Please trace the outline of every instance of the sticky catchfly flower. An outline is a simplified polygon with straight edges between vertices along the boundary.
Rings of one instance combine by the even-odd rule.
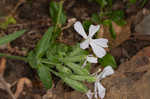
[[[104,88],[102,84],[100,82],[101,80],[108,76],[112,75],[114,72],[113,68],[110,66],[106,66],[108,67],[105,67],[103,71],[98,75],[97,75],[96,79],[97,78],[96,82],[95,83],[94,90],[95,98],[97,99],[99,97],[102,99],[104,98],[106,92],[106,88]]]
[[[97,58],[92,55],[88,55],[86,58],[86,59],[83,64],[82,67],[83,68],[86,66],[87,62],[92,63],[97,63],[98,62],[98,58]]]
[[[77,32],[86,40],[84,41],[80,44],[80,47],[83,49],[89,48],[89,44],[91,46],[94,53],[97,57],[102,58],[104,55],[105,57],[106,52],[104,48],[109,46],[107,44],[108,42],[108,40],[103,38],[97,39],[92,39],[92,38],[97,31],[99,30],[100,26],[101,25],[90,25],[89,29],[89,33],[88,37],[87,34],[86,34],[84,29],[82,25],[78,20],[74,25],[74,28],[76,31]]]
[[[101,80],[108,76],[112,75],[114,72],[113,68],[110,66],[106,66],[108,67],[105,67],[103,71],[98,75],[96,77],[96,82],[94,84],[94,92],[92,93],[90,89],[86,94],[87,95],[89,99],[92,99],[94,93],[94,97],[97,99],[98,99],[98,97],[102,99],[104,98],[106,92],[106,88],[104,88],[102,84],[100,82]]]

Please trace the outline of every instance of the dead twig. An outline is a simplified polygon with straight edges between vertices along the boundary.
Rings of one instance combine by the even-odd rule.
[[[69,18],[67,25],[63,27],[62,26],[62,31],[69,28],[76,22],[76,18],[71,18],[70,20]]]
[[[25,56],[27,53],[27,51],[25,50],[21,51],[23,50],[19,50],[19,48],[17,47],[12,48],[11,44],[9,42],[7,45],[7,50],[11,53],[16,53],[16,54]]]
[[[24,77],[24,78],[19,79],[18,83],[17,84],[17,89],[15,93],[15,96],[17,99],[23,90],[24,86],[25,85],[30,88],[32,87],[32,83],[29,79]]]
[[[6,66],[6,59],[4,58],[1,59],[0,68],[0,81],[3,86],[4,86],[5,90],[9,93],[12,98],[12,99],[16,99],[16,98],[10,89],[10,87],[3,77],[3,74],[5,70]]]
[[[62,30],[63,31],[69,28],[76,22],[76,18],[71,18],[70,20],[69,18],[67,25],[63,27],[62,26]],[[62,42],[63,42],[63,38],[62,40],[63,36],[63,32],[62,31],[60,35],[59,37],[59,41]]]

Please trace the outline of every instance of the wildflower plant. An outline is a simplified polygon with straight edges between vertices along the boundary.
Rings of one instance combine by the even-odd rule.
[[[92,95],[95,95],[95,98],[99,97],[102,98],[105,96],[105,90],[106,90],[100,82],[103,79],[107,76],[108,76],[114,73],[114,72],[113,68],[117,68],[110,65],[116,65],[114,59],[104,50],[109,46],[107,45],[108,41],[109,40],[102,38],[94,39],[94,34],[100,29],[100,25],[90,25],[89,32],[89,34],[87,35],[81,23],[78,21],[74,24],[74,28],[76,32],[77,32],[85,39],[82,43],[74,45],[75,46],[70,46],[57,42],[56,40],[60,33],[62,32],[61,27],[65,24],[66,20],[66,16],[63,10],[63,1],[59,1],[61,2],[51,2],[50,5],[50,14],[53,22],[53,26],[49,27],[47,31],[39,41],[36,46],[34,50],[32,50],[28,53],[27,57],[14,56],[1,53],[0,52],[0,57],[5,57],[19,59],[29,63],[32,68],[36,70],[38,75],[44,86],[48,89],[52,87],[52,79],[51,75],[52,73],[61,79],[61,80],[72,88],[76,90],[87,94],[88,98],[91,99]],[[7,43],[22,35],[25,31],[26,30],[23,30],[16,33],[0,38],[0,45]],[[90,73],[91,63],[97,63],[99,62],[103,63],[105,67],[103,71],[100,73],[98,72],[94,73],[94,75]],[[92,91],[84,84],[85,82],[92,83],[94,83],[95,87],[94,88],[94,92],[90,92]],[[94,55],[87,50],[84,49],[90,48],[89,45],[92,48]]]
[[[116,33],[112,25],[112,22],[115,22],[117,25],[122,26],[126,24],[126,21],[123,19],[125,18],[124,13],[122,10],[112,10],[112,6],[113,2],[116,2],[112,0],[87,0],[90,2],[96,2],[100,7],[100,9],[98,13],[93,13],[90,20],[89,20],[85,23],[90,23],[103,24],[105,26],[109,27],[109,31],[111,35],[112,38],[115,39],[116,39]]]

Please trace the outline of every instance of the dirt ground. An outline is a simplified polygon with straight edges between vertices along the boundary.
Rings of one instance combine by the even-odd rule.
[[[12,32],[18,30],[25,29],[28,31],[23,35],[14,41],[9,45],[13,48],[11,50],[9,49],[5,50],[0,48],[0,52],[9,53],[14,55],[18,55],[25,56],[27,51],[32,50],[37,42],[42,36],[48,27],[52,25],[52,24],[49,14],[49,2],[52,0],[26,0],[26,2],[21,3],[18,7],[14,15],[17,21],[17,24],[13,24],[8,26],[7,30],[0,29],[0,33],[8,34]],[[115,58],[118,66],[120,67],[127,62],[140,51],[144,48],[150,46],[150,35],[146,35],[141,33],[136,33],[135,28],[143,19],[147,15],[149,14],[150,8],[150,1],[142,8],[138,7],[138,3],[130,6],[131,7],[126,7],[126,3],[120,0],[116,0],[114,6],[113,4],[113,9],[122,9],[125,13],[125,18],[128,23],[127,25],[128,29],[122,28],[120,35],[119,33],[119,37],[116,42],[110,38],[110,43],[111,47],[110,52]],[[28,86],[25,86],[23,91],[20,95],[18,99],[75,99],[78,97],[84,97],[80,99],[87,99],[83,95],[77,92],[72,91],[72,89],[63,84],[59,79],[54,76],[54,88],[48,91],[44,88],[37,75],[36,71],[32,69],[27,63],[21,61],[15,60],[7,59],[7,63],[6,68],[4,75],[5,80],[9,83],[12,84],[22,78],[25,77],[31,80],[33,85],[30,89]],[[65,0],[64,7],[65,12],[67,15],[67,19],[74,18],[80,21],[83,21],[90,18],[92,14],[98,12],[99,6],[95,3],[90,3],[85,0]],[[0,12],[2,12],[0,18],[0,22],[3,21],[3,17],[9,15],[15,7],[19,0],[0,0]],[[83,39],[74,31],[73,26],[63,32],[63,39],[64,43],[71,45]],[[0,99],[11,99],[8,93],[4,90],[0,88]],[[16,89],[16,84],[13,85],[12,90],[14,93]],[[148,99],[146,98],[133,98],[136,99]],[[132,99],[130,98],[121,98],[124,99]],[[50,98],[42,98],[44,96]],[[128,35],[124,34],[128,32]],[[117,68],[116,71],[120,71]],[[109,99],[115,99],[114,97]],[[118,99],[120,98],[115,98]]]

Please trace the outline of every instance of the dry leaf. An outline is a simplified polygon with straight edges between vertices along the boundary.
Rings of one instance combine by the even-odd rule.
[[[127,24],[121,27],[114,23],[112,23],[115,31],[116,31],[116,39],[113,39],[111,36],[110,31],[109,33],[109,28],[108,27],[104,27],[104,33],[103,38],[107,38],[109,40],[109,44],[110,48],[114,48],[118,46],[126,40],[128,40],[131,34],[130,27],[130,20],[127,20]]]
[[[115,23],[115,22],[112,21],[112,25],[114,29],[114,30],[116,33],[116,35],[119,35],[122,31],[123,28]]]

